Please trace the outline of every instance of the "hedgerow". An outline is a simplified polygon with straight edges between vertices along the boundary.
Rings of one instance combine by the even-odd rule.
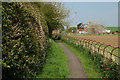
[[[47,51],[49,44],[47,43],[49,43],[48,39],[52,36],[52,30],[57,29],[57,28],[62,26],[63,28],[63,20],[67,15],[69,12],[64,10],[64,8],[62,4],[60,3],[55,3],[35,2],[3,2],[2,5],[2,58],[3,74],[3,78],[25,78],[29,78],[33,77],[33,79],[36,75],[38,70],[42,69],[44,63],[46,59]]]
[[[87,48],[83,47],[83,45],[78,43],[81,42],[77,40],[77,39],[69,37],[70,36],[63,36],[62,39],[62,41],[75,47],[84,54],[88,55],[90,57],[90,61],[91,60],[94,62],[96,69],[97,72],[101,72],[103,75],[102,74],[102,79],[109,80],[119,80],[120,78],[120,64],[118,64],[112,61],[111,60],[104,57],[100,54],[97,52],[91,53],[91,50]]]
[[[47,27],[45,20],[43,20],[44,16],[43,17],[40,17],[40,13],[38,12],[37,7],[33,4],[35,3],[28,3],[10,2],[3,2],[2,5],[2,62],[3,70],[2,72],[3,78],[29,78],[33,77],[34,78],[38,69],[41,69],[44,62],[48,45],[48,38],[46,34],[48,34]],[[42,28],[47,28],[45,29]]]

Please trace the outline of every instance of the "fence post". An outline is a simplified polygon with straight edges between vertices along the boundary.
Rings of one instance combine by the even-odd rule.
[[[94,54],[94,50],[95,46],[94,48],[93,44],[95,42],[97,41],[91,41],[92,43],[92,47],[91,45],[92,49],[91,49]]]
[[[107,47],[112,46],[110,45],[105,45],[104,49],[103,50],[103,56],[105,57],[107,56],[104,56],[105,50]]]
[[[104,43],[102,44],[100,44],[98,48],[98,52],[100,53],[99,50],[100,52],[100,48],[103,44],[104,45]],[[101,52],[101,54],[102,54],[102,53]]]
[[[95,45],[95,51],[98,52],[97,49],[96,45],[99,44],[100,44],[100,42],[96,42]]]
[[[112,62],[112,59],[113,51],[117,49],[117,48],[120,49],[120,47],[118,47],[114,48],[111,52],[111,58],[110,58]]]
[[[90,50],[90,41],[92,40],[89,40],[88,43],[88,47]]]
[[[82,37],[82,44],[84,48],[84,41]]]
[[[85,46],[83,47],[86,47],[86,39],[84,39],[84,44]]]
[[[87,39],[87,47],[89,50],[89,39]]]

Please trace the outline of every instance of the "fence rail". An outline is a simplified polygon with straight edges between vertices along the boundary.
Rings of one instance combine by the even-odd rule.
[[[116,49],[120,50],[120,47],[114,47],[110,45],[107,45],[105,44],[94,40],[81,38],[82,37],[69,36],[69,38],[73,38],[77,40],[78,44],[77,42],[76,45],[80,44],[84,46],[82,47],[85,47],[91,50],[91,53],[97,52],[102,55],[102,56],[111,60],[112,61],[116,62],[118,65],[120,58],[120,57],[119,53],[120,55],[119,51],[118,51],[115,55],[114,52],[116,50],[118,50]],[[108,47],[109,50],[107,50]],[[104,47],[103,48],[103,46],[104,46]],[[110,48],[109,49],[109,47],[110,47]],[[104,49],[101,49],[102,48]],[[113,49],[110,49],[111,48]]]

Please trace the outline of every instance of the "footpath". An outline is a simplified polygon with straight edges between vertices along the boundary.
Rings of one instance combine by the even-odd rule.
[[[85,73],[82,65],[80,61],[77,57],[76,55],[75,57],[75,55],[71,50],[66,47],[59,41],[57,41],[58,43],[62,48],[66,54],[66,55],[68,58],[68,66],[70,74],[69,78],[88,78],[87,74]]]

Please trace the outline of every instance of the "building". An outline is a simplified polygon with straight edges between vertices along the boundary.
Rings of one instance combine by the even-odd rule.
[[[77,32],[81,34],[87,34],[85,33],[90,34],[102,34],[104,31],[104,26],[100,24],[98,24],[92,23],[91,21],[87,24],[83,24],[81,21],[81,23],[77,25]]]

